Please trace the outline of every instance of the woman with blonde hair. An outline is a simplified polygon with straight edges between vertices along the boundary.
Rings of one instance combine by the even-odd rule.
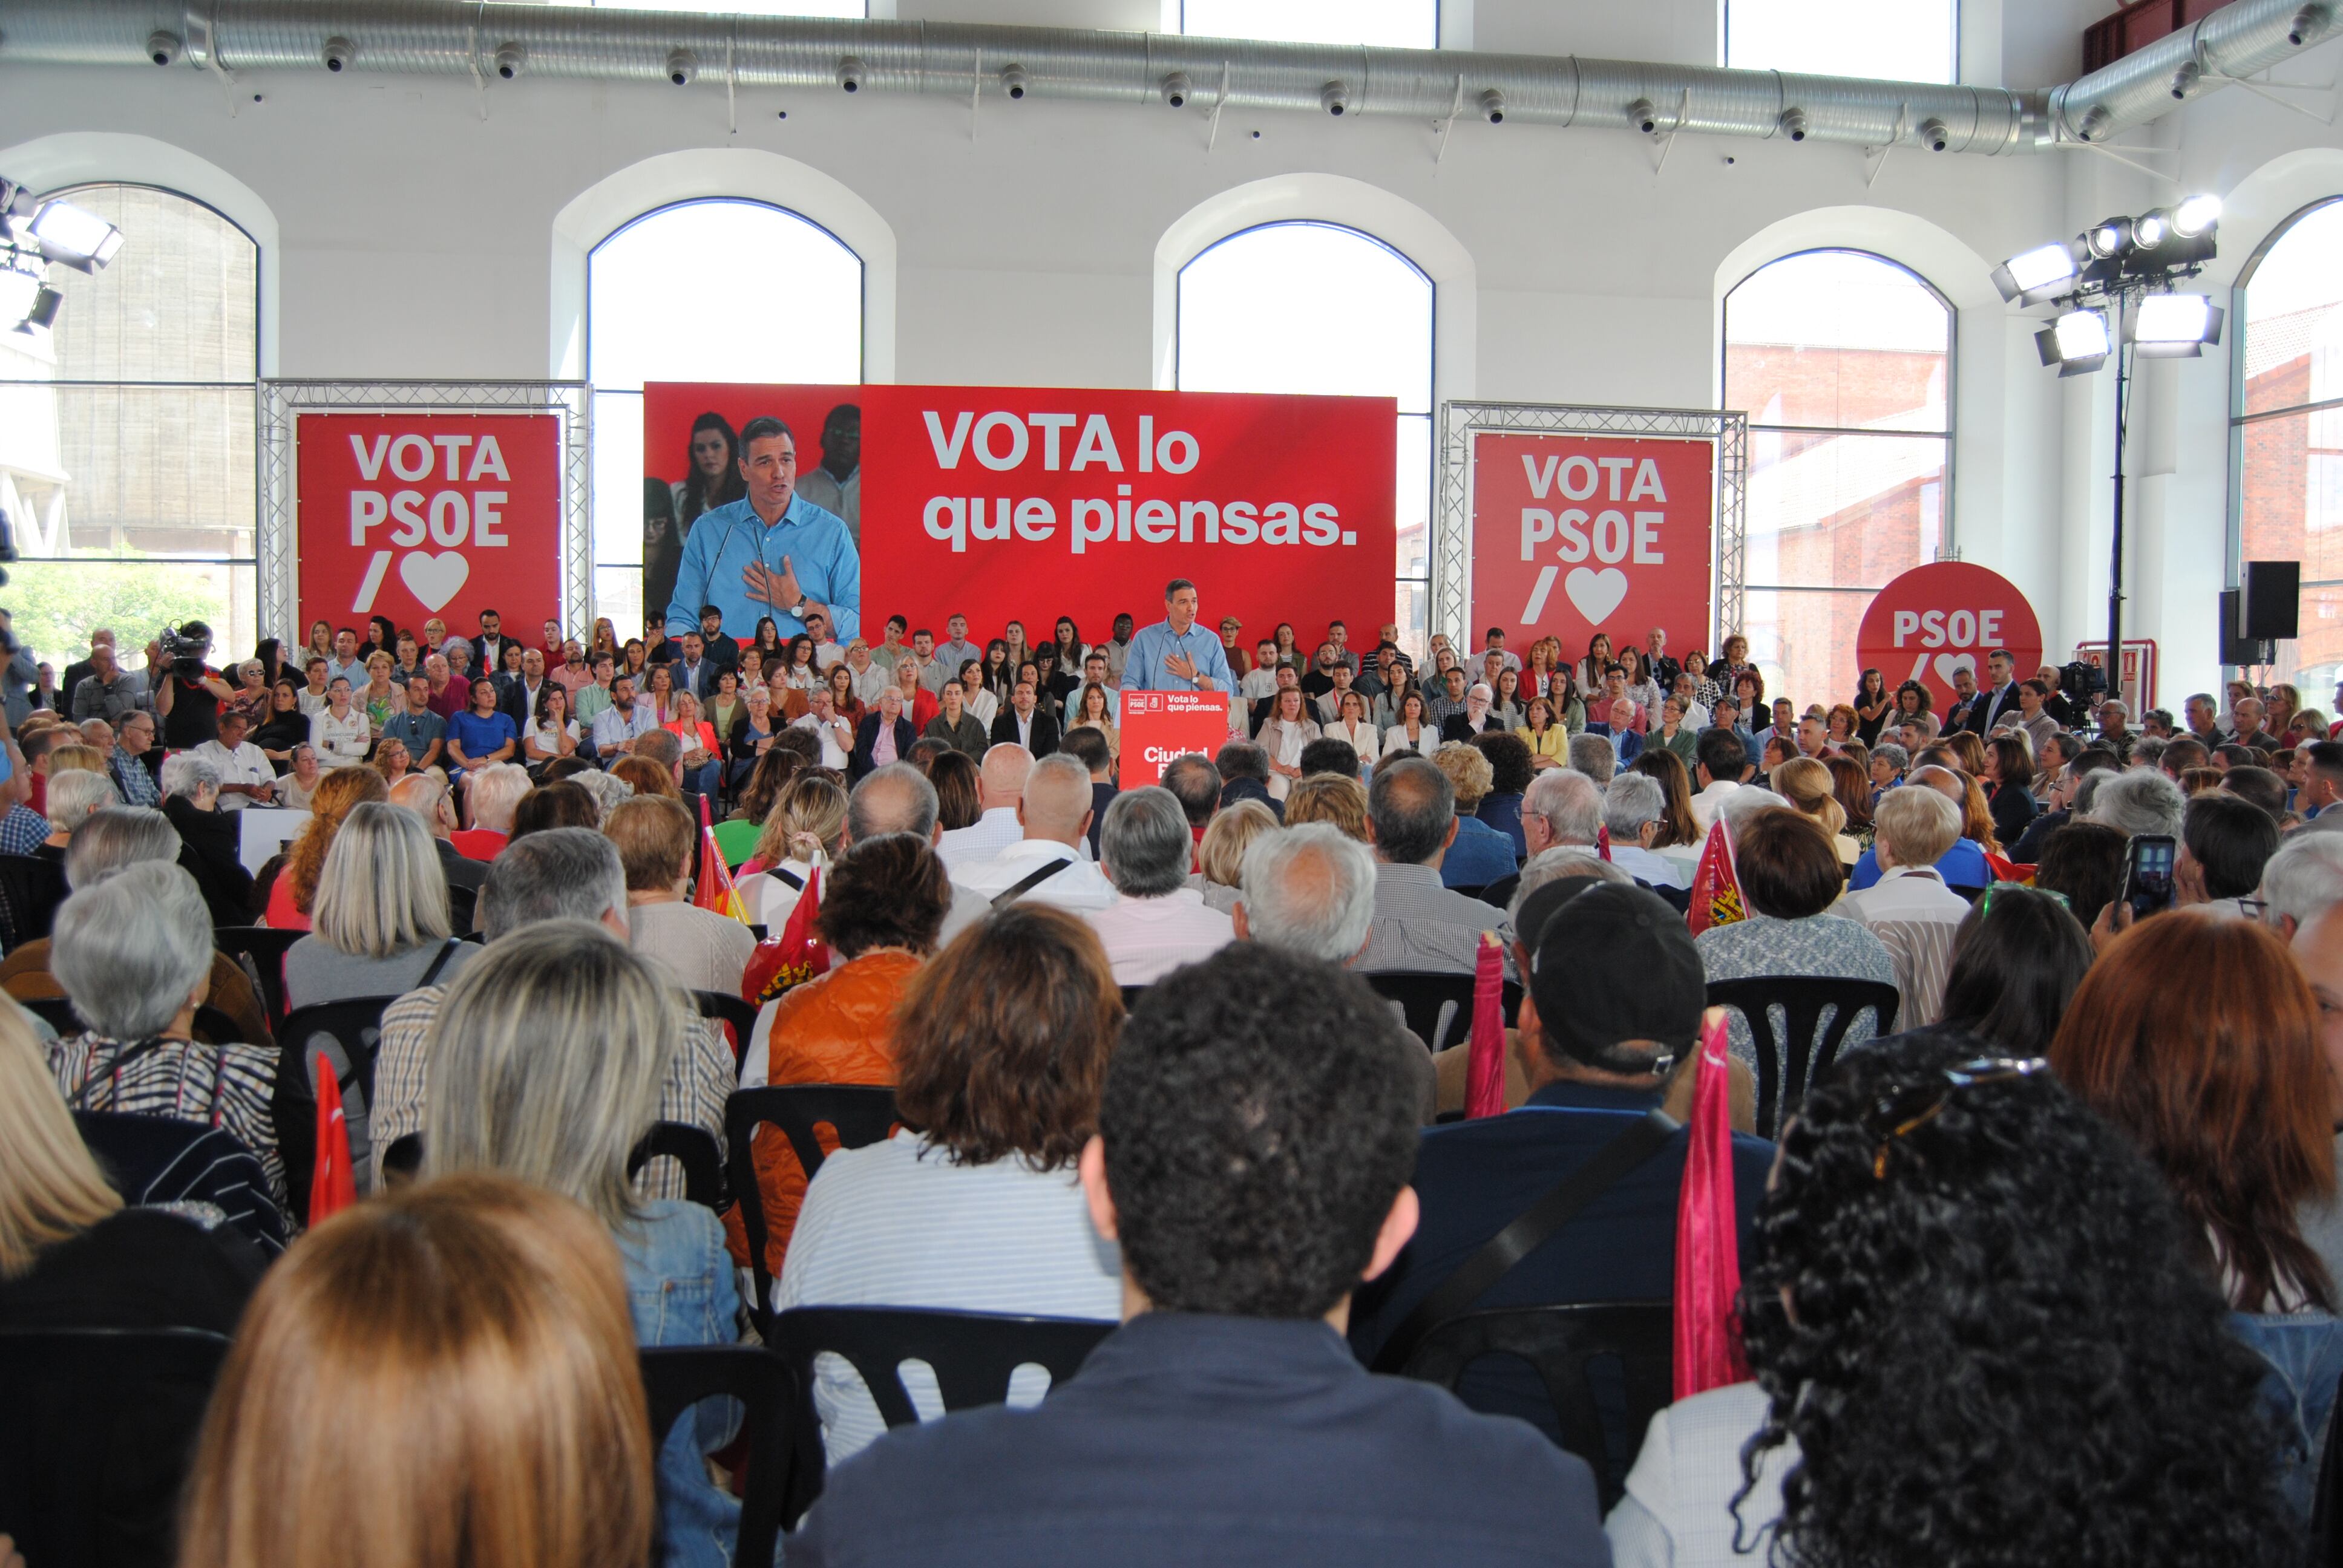
[[[1252,842],[1263,833],[1276,830],[1280,825],[1278,817],[1258,799],[1243,799],[1213,814],[1198,846],[1198,863],[1205,905],[1227,914],[1240,900],[1242,856]]]
[[[1860,858],[1861,847],[1845,830],[1846,814],[1837,799],[1836,785],[1829,769],[1818,759],[1800,757],[1778,765],[1770,775],[1771,788],[1785,798],[1797,811],[1817,822],[1829,836],[1843,865],[1851,866]]]
[[[680,1016],[661,970],[595,924],[551,920],[504,936],[449,989],[429,1029],[423,1175],[495,1171],[581,1203],[600,1222],[618,1249],[639,1345],[706,1345],[735,1342],[739,1305],[719,1222],[709,1210],[682,1199],[643,1199],[628,1171],[631,1152],[658,1119],[661,1088],[680,1045]],[[728,1563],[739,1510],[710,1485],[700,1455],[729,1440],[729,1421],[711,1413],[670,1434],[659,1457],[664,1563],[717,1568]]]
[[[451,939],[447,881],[432,837],[416,813],[381,800],[352,806],[327,849],[312,902],[312,931],[288,948],[282,964],[287,1007],[297,1008],[347,999],[399,995],[421,986],[453,980],[480,948]]]
[[[428,1183],[339,1214],[287,1256],[255,1295],[213,1394],[186,1497],[177,1568],[642,1568],[651,1553],[654,1501],[649,1418],[619,1259],[601,1224],[575,1202],[514,1180],[473,1174]]]
[[[802,893],[814,867],[826,866],[845,849],[846,791],[828,779],[809,775],[794,780],[776,805],[757,841],[752,856],[766,868],[757,906],[769,934],[779,935]]]
[[[404,709],[406,703],[405,689],[393,681],[395,660],[389,652],[377,649],[367,656],[364,664],[368,682],[356,696],[356,705],[364,710],[373,735],[379,737],[383,727],[394,714]]]
[[[1298,686],[1282,689],[1272,700],[1272,709],[1255,734],[1255,741],[1267,752],[1271,774],[1269,788],[1272,799],[1282,801],[1302,777],[1300,765],[1302,750],[1320,735],[1319,726],[1308,715],[1304,696]]]
[[[1349,838],[1368,843],[1367,824],[1368,795],[1364,785],[1356,778],[1340,774],[1320,774],[1303,779],[1290,791],[1285,805],[1285,826],[1296,827],[1317,821],[1331,824]]]
[[[327,853],[345,818],[360,804],[387,801],[388,789],[381,775],[372,769],[354,768],[334,770],[319,781],[312,799],[311,817],[289,847],[285,862],[269,892],[264,923],[277,930],[309,930],[315,899]]]

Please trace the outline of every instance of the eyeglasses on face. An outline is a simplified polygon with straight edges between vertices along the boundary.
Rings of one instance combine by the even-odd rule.
[[[1884,1180],[1888,1155],[1894,1143],[1932,1121],[1944,1111],[1953,1091],[1984,1084],[2024,1079],[2049,1070],[2046,1059],[1980,1058],[1942,1069],[1918,1084],[1889,1087],[1875,1103],[1875,1121],[1887,1129],[1877,1142],[1874,1163],[1875,1179]]]

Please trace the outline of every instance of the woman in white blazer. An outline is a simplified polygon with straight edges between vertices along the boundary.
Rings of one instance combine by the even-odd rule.
[[[1384,759],[1408,754],[1429,755],[1439,747],[1439,729],[1425,718],[1425,703],[1420,692],[1412,689],[1402,700],[1398,718],[1383,733],[1380,756]]]
[[[1351,745],[1363,763],[1370,763],[1378,758],[1379,730],[1367,720],[1367,701],[1356,690],[1344,693],[1341,702],[1339,720],[1322,728],[1322,737],[1341,739]]]

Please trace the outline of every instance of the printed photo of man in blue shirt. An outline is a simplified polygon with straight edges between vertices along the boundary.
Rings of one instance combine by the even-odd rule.
[[[802,632],[808,613],[823,612],[841,643],[859,635],[860,598],[860,559],[856,543],[844,520],[797,493],[797,448],[789,427],[768,416],[751,420],[740,432],[739,468],[748,490],[742,499],[712,508],[697,519],[687,538],[666,616],[669,638],[700,629],[701,606],[720,607],[725,635],[744,641],[753,637],[759,618],[770,615],[784,639]]]

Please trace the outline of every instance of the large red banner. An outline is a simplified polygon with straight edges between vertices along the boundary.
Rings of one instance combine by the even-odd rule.
[[[736,430],[759,414],[781,417],[796,433],[800,493],[847,518],[860,557],[860,627],[872,641],[895,612],[942,637],[948,617],[964,612],[980,639],[1021,618],[1032,642],[1047,641],[1059,616],[1072,617],[1084,641],[1104,641],[1118,613],[1130,612],[1141,627],[1161,618],[1165,582],[1179,576],[1197,582],[1206,626],[1236,616],[1250,641],[1285,619],[1313,647],[1329,619],[1345,619],[1358,646],[1393,616],[1395,404],[1393,399],[1021,388],[647,385],[646,467],[680,498],[692,457],[694,423],[713,413]],[[851,414],[851,464],[828,452]]]
[[[1715,450],[1707,439],[1483,433],[1475,437],[1473,463],[1472,634],[1475,646],[1486,628],[1502,627],[1515,648],[1549,635],[1560,638],[1566,658],[1582,656],[1596,631],[1609,634],[1614,647],[1640,646],[1652,628],[1666,628],[1673,649],[1709,648]]]
[[[498,610],[509,628],[529,628],[561,617],[561,422],[548,414],[300,414],[297,423],[298,599],[301,628],[318,620],[360,628],[375,613],[417,631],[436,616],[460,633],[469,629],[482,608]]]
[[[1879,668],[1890,691],[1907,680],[1918,680],[1932,692],[1935,712],[1943,713],[1956,699],[1952,678],[1965,668],[1984,686],[1988,679],[1985,660],[1996,648],[2012,653],[2017,679],[2031,679],[2043,660],[2044,640],[2037,618],[2020,589],[1999,574],[1970,562],[1941,561],[1917,567],[1893,578],[1878,591],[1863,615],[1858,632],[1857,657],[1862,668]]]

